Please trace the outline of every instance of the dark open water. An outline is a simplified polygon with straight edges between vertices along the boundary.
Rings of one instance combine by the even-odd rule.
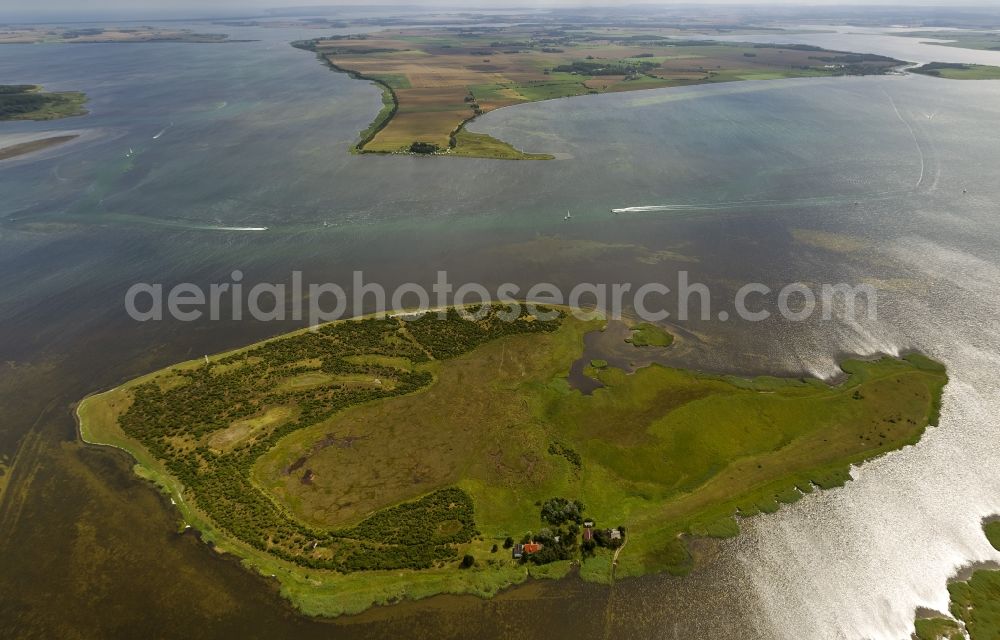
[[[1000,82],[962,83],[915,77],[773,81],[586,97],[502,109],[475,125],[531,150],[556,152],[562,160],[544,163],[350,156],[346,149],[380,106],[376,89],[329,71],[287,42],[316,32],[233,30],[263,42],[222,45],[85,45],[0,48],[0,78],[88,92],[92,115],[50,123],[3,123],[0,144],[44,131],[81,131],[80,141],[0,166],[0,452],[13,467],[0,515],[0,635],[87,637],[116,635],[294,637],[557,637],[586,634],[619,637],[899,638],[907,635],[915,606],[946,607],[945,579],[964,562],[999,558],[978,532],[979,517],[1000,510],[998,290],[1000,286]],[[222,282],[239,267],[248,281],[286,282],[295,268],[314,281],[347,281],[354,268],[389,287],[408,281],[431,283],[438,269],[448,269],[454,282],[502,283],[675,282],[678,268],[710,286],[717,309],[745,282],[868,282],[879,288],[878,321],[786,323],[686,322],[675,362],[704,369],[834,375],[837,355],[921,349],[946,362],[952,373],[942,424],[918,445],[862,467],[853,483],[748,523],[745,536],[705,548],[705,569],[689,579],[654,577],[621,583],[612,591],[574,581],[535,584],[488,601],[450,596],[394,607],[331,623],[298,617],[275,593],[275,586],[176,531],[177,515],[153,489],[131,475],[126,455],[77,443],[70,406],[82,396],[179,360],[225,349],[293,328],[297,323],[133,323],[121,308],[124,290],[135,281]],[[898,53],[899,40],[868,34],[865,50]],[[619,207],[657,207],[654,211],[611,216]],[[260,226],[265,232],[220,230]],[[959,50],[941,47],[939,60]]]

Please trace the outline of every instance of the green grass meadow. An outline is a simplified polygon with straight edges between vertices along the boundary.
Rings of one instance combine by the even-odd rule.
[[[695,566],[686,541],[697,536],[728,537],[739,533],[738,518],[773,512],[816,488],[838,487],[849,479],[849,466],[917,441],[927,425],[935,423],[946,375],[941,365],[920,356],[844,362],[845,379],[834,387],[816,379],[738,378],[652,365],[630,374],[611,366],[587,369],[605,385],[586,396],[566,381],[571,364],[583,356],[583,335],[604,326],[602,321],[585,322],[566,316],[555,330],[518,333],[461,348],[479,329],[454,318],[440,327],[431,321],[378,325],[369,353],[356,347],[340,367],[380,367],[378,377],[319,373],[323,360],[309,357],[306,338],[327,349],[333,342],[299,333],[294,352],[278,338],[263,353],[285,354],[289,363],[269,367],[243,350],[165,370],[85,401],[78,410],[84,439],[131,450],[142,473],[170,493],[185,519],[221,549],[236,554],[249,566],[280,581],[283,593],[307,614],[330,615],[358,612],[370,606],[441,593],[473,593],[486,597],[530,577],[561,578],[571,569],[569,560],[530,568],[493,549],[507,537],[530,536],[542,527],[538,504],[554,496],[582,501],[598,527],[626,526],[628,543],[618,559],[616,578],[659,572],[685,573]],[[201,497],[170,475],[168,466],[120,429],[118,419],[129,412],[135,389],[154,380],[162,393],[191,393],[172,379],[179,375],[211,385],[214,379],[198,371],[217,366],[221,380],[245,380],[249,365],[266,373],[274,391],[255,400],[259,409],[201,435],[164,435],[175,461],[197,454],[202,465],[220,464],[268,444],[240,485],[262,493],[296,529],[229,534],[201,507]],[[379,514],[380,532],[412,531],[413,523],[386,530],[398,509],[449,487],[471,497],[476,531],[449,544],[455,558],[472,555],[475,566],[462,570],[455,561],[437,560],[420,569],[334,571],[312,561],[351,551],[344,537],[329,541],[331,551],[300,549],[322,531],[352,532]],[[607,584],[613,575],[609,550],[576,560],[581,578]],[[326,388],[370,399],[328,414],[315,412]],[[651,325],[638,325],[640,344],[669,345],[669,334]],[[395,379],[432,381],[405,395],[391,390]],[[285,429],[307,410],[324,417],[311,425]],[[309,406],[289,407],[290,399],[308,397]],[[288,553],[305,553],[305,565]],[[279,558],[268,550],[281,542]],[[247,389],[233,396],[247,402]]]

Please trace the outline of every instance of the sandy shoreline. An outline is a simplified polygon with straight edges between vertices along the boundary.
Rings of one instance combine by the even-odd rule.
[[[0,147],[0,161],[9,159],[40,151],[57,146],[78,138],[80,134],[54,136],[28,141]]]

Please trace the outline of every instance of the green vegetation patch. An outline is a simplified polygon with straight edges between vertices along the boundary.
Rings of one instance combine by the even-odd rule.
[[[0,85],[0,120],[50,120],[87,114],[83,106],[87,99],[84,93],[76,92],[43,92],[37,85]]]
[[[971,578],[964,582],[954,582],[948,585],[951,600],[950,611],[955,617],[963,622],[971,640],[993,640],[1000,637],[1000,571],[979,570],[974,572]]]
[[[555,157],[551,155],[522,152],[511,145],[486,134],[469,132],[463,126],[454,136],[454,145],[449,153],[457,156],[513,160],[549,160]]]
[[[991,544],[995,549],[1000,550],[1000,520],[994,520],[987,522],[984,526],[984,531],[987,538]]]
[[[563,457],[576,469],[578,470],[582,468],[582,459],[578,452],[562,443],[558,442],[554,442],[549,445],[548,452],[549,454]]]
[[[674,338],[673,335],[662,328],[656,325],[649,323],[642,323],[633,329],[631,336],[628,340],[635,346],[640,347],[649,346],[662,347],[666,347],[673,343]]]
[[[414,320],[406,322],[406,329],[436,360],[458,356],[486,343],[504,336],[541,332],[552,332],[559,328],[560,320],[538,320],[523,313],[512,320],[502,316],[498,308],[485,308],[477,305],[468,307],[463,312],[451,307],[444,312],[444,318],[440,318],[436,312],[428,313]]]
[[[993,80],[1000,79],[1000,67],[995,66],[971,64],[931,62],[911,70],[916,73],[949,79],[964,80]]]
[[[582,83],[587,78],[567,73],[553,72],[542,79],[531,81],[523,81],[514,85],[514,89],[528,101],[538,101],[583,95],[593,92]]]
[[[964,636],[958,623],[951,619],[938,617],[918,619],[915,622],[915,636],[916,640],[962,640]]]
[[[394,89],[404,89],[412,87],[406,75],[402,74],[379,74],[372,76],[374,79]]]
[[[836,486],[847,479],[850,465],[916,441],[936,416],[946,375],[941,366],[923,357],[844,362],[847,379],[834,387],[815,380],[719,376],[654,365],[630,374],[610,366],[593,370],[604,386],[585,396],[567,384],[569,367],[583,355],[583,335],[600,327],[603,321],[583,322],[559,312],[534,316],[499,305],[391,318],[339,322],[160,371],[84,401],[78,411],[85,439],[131,450],[141,473],[169,491],[185,518],[209,540],[282,583],[282,592],[306,612],[330,615],[361,610],[373,604],[440,593],[492,594],[529,576],[562,576],[575,561],[584,579],[609,583],[615,551],[615,576],[688,571],[694,563],[685,541],[690,535],[733,536],[739,531],[734,514],[769,513],[818,486]]]

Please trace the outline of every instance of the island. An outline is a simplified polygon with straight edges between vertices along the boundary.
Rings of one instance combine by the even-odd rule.
[[[886,56],[831,51],[807,45],[759,44],[678,38],[676,30],[659,28],[562,26],[548,24],[501,27],[482,26],[397,29],[368,34],[335,36],[295,42],[293,46],[314,52],[333,69],[377,84],[383,91],[383,108],[352,149],[356,152],[442,155],[505,159],[552,159],[550,154],[525,152],[491,136],[468,131],[465,125],[477,116],[505,106],[579,95],[746,80],[876,74],[886,74],[904,63]]]
[[[842,362],[843,379],[830,383],[814,378],[738,377],[651,364],[628,373],[585,351],[585,335],[607,329],[603,318],[581,319],[563,307],[472,306],[426,313],[345,320],[295,332],[237,350],[176,365],[81,400],[76,410],[82,440],[125,450],[135,459],[135,472],[162,487],[189,526],[216,549],[237,556],[249,568],[279,581],[281,593],[306,614],[329,616],[358,612],[373,606],[449,592],[488,597],[530,578],[561,578],[574,569],[583,580],[601,583],[658,572],[687,573],[699,564],[690,542],[698,538],[737,536],[740,518],[773,512],[815,490],[841,486],[850,479],[850,466],[918,441],[927,426],[937,422],[946,373],[941,365],[919,354]],[[583,359],[585,375],[601,383],[595,388],[575,387],[567,372]],[[636,327],[650,342],[667,343],[657,330]],[[638,352],[672,347],[630,346]]]
[[[44,92],[39,85],[22,84],[24,85],[0,85],[0,120],[51,120],[81,115],[88,113],[83,107],[86,102],[86,95],[80,92]]]
[[[44,92],[39,85],[0,85],[0,121],[17,120],[51,120],[81,115],[88,113],[83,107],[87,99],[85,94],[80,92]],[[0,161],[21,156],[57,146],[77,138],[78,134],[70,133],[33,139],[0,147]]]
[[[965,80],[993,80],[1000,79],[1000,67],[987,65],[955,63],[932,62],[911,69],[912,72],[946,79]]]

